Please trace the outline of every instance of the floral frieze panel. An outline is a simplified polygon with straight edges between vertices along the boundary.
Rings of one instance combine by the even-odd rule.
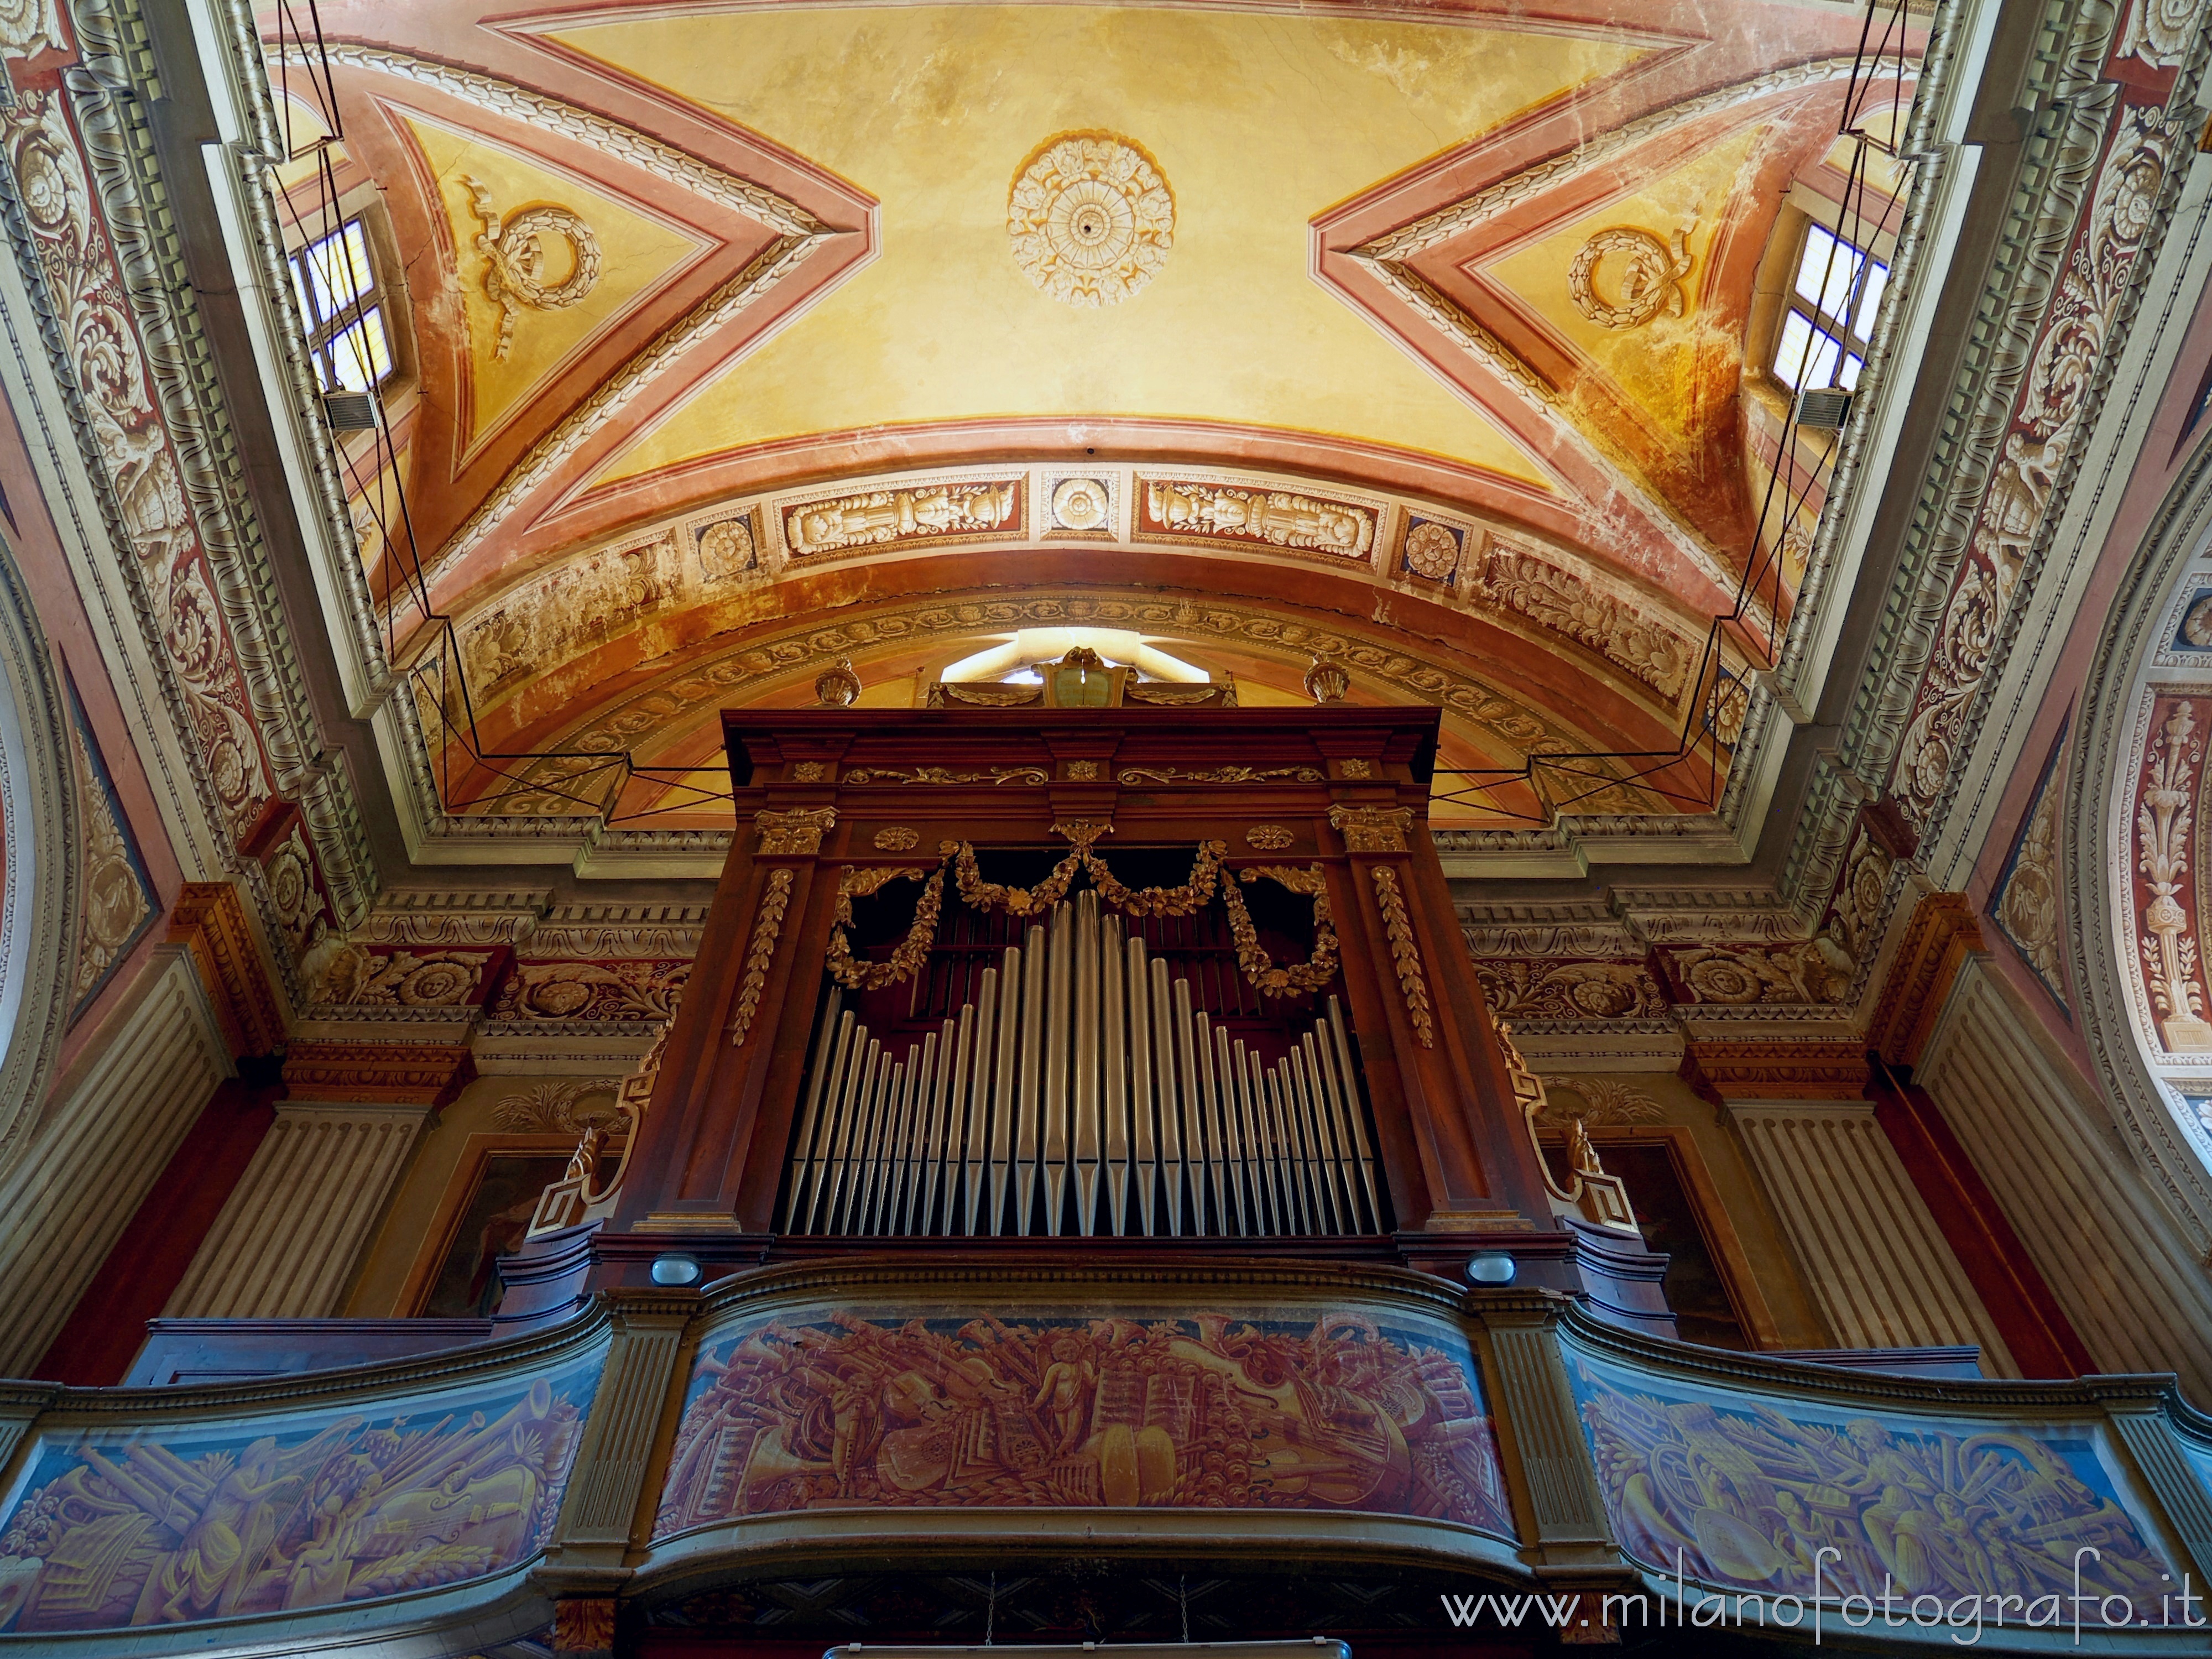
[[[515,1021],[665,1021],[673,1018],[692,966],[687,958],[614,961],[522,960],[499,986],[488,1011],[493,1019]]]
[[[1474,969],[1489,1010],[1495,1018],[1519,1022],[1649,1020],[1666,1018],[1671,1007],[1662,989],[1643,961],[1576,960],[1478,957]]]
[[[1972,743],[1974,701],[2006,635],[2005,622],[2025,580],[2033,580],[2032,556],[2097,401],[2091,394],[2108,369],[2140,258],[2157,246],[2157,203],[2175,157],[2185,163],[2191,151],[2181,129],[2160,106],[2142,106],[2124,109],[2098,172],[2083,229],[2070,250],[1967,544],[1952,580],[1930,656],[1899,744],[1892,787],[1899,811],[1916,832],[1932,823],[1961,752]]]
[[[530,1382],[378,1405],[368,1412],[323,1411],[294,1417],[57,1431],[38,1438],[0,1517],[0,1632],[18,1636],[156,1626],[348,1605],[485,1577],[519,1566],[546,1545],[577,1449],[601,1359],[596,1353]]]
[[[1893,1597],[1900,1616],[1914,1597],[2006,1596],[2008,1623],[2033,1624],[2039,1598],[2070,1597],[2077,1589],[2088,1597],[2116,1596],[2134,1605],[2126,1624],[2160,1623],[2160,1599],[2182,1581],[2149,1518],[2155,1511],[2104,1427],[2092,1424],[1944,1419],[1759,1395],[1633,1370],[1571,1352],[1571,1383],[1615,1532],[1629,1556],[1651,1570],[1698,1583],[1811,1601],[1817,1555],[1825,1596]],[[2061,1600],[2062,1615],[2045,1625],[2070,1622],[2073,1603]]]
[[[2130,870],[2118,885],[2130,896],[2123,938],[2132,940],[2136,981],[2149,1005],[2151,1033],[2164,1051],[2192,1053],[2212,1049],[2212,1022],[2208,1022],[2205,969],[2201,948],[2196,825],[2204,776],[2205,728],[2212,712],[2212,695],[2200,689],[2193,696],[2157,691],[2148,696],[2131,792]]]
[[[702,1346],[654,1528],[658,1538],[741,1516],[843,1506],[1167,1507],[1349,1510],[1437,1518],[1511,1536],[1510,1514],[1488,1408],[1465,1336],[1424,1321],[1381,1322],[1355,1312],[1249,1318],[1148,1310],[1043,1317],[833,1310],[753,1322]]]

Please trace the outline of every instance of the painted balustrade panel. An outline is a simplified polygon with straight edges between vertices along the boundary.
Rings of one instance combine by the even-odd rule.
[[[966,1310],[819,1306],[748,1321],[702,1342],[659,1510],[655,1539],[748,1516],[850,1506],[1158,1507],[1357,1510],[1444,1520],[1510,1537],[1514,1531],[1490,1413],[1467,1337],[1452,1326],[1409,1315],[1279,1309],[1237,1315],[1145,1305],[1001,1316]]]
[[[2071,1626],[2081,1593],[2087,1626],[2179,1627],[2187,1558],[2168,1540],[2156,1503],[2138,1480],[2117,1436],[2087,1398],[2076,1417],[2005,1406],[2001,1386],[1982,1412],[1916,1411],[1897,1398],[1837,1399],[1737,1387],[1615,1363],[1568,1340],[1566,1358],[1578,1410],[1616,1536],[1630,1558],[1663,1577],[1720,1589],[1812,1604],[1816,1577],[1832,1623],[1843,1597],[1865,1597],[1842,1608],[1850,1622],[1864,1624],[1887,1594],[1895,1620],[1935,1597],[1937,1618],[2031,1627]],[[2194,1617],[2204,1618],[2201,1577]]]
[[[347,1606],[497,1575],[528,1561],[548,1545],[605,1356],[604,1346],[536,1376],[514,1375],[463,1389],[366,1395],[357,1404],[219,1417],[148,1411],[146,1419],[125,1427],[40,1427],[0,1510],[0,1633],[16,1636],[168,1625]]]

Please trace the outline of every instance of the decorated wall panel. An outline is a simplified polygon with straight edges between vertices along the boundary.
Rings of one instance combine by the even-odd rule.
[[[532,1559],[550,1540],[595,1387],[601,1357],[594,1352],[533,1377],[511,1376],[473,1388],[363,1401],[356,1408],[40,1431],[28,1445],[0,1521],[0,1632],[18,1636],[148,1627],[358,1604],[503,1573]]]
[[[1510,1536],[1513,1529],[1489,1408],[1465,1333],[1435,1320],[1353,1310],[1184,1308],[1116,1303],[1047,1315],[928,1307],[813,1306],[712,1334],[701,1346],[655,1526],[656,1538],[738,1517],[858,1505],[1335,1510],[1422,1516]]]
[[[1717,1589],[1813,1601],[1817,1563],[1823,1594],[1858,1598],[1861,1628],[1887,1593],[1900,1621],[1917,1597],[1936,1597],[1945,1613],[1964,1598],[2009,1598],[2002,1613],[1983,1600],[1988,1623],[2070,1624],[2076,1587],[2092,1597],[2121,1597],[2128,1613],[2092,1624],[2166,1624],[2186,1558],[2167,1538],[2154,1496],[2137,1476],[2118,1435],[2091,1414],[2005,1410],[1994,1401],[1967,1415],[1654,1372],[1570,1345],[1567,1368],[1608,1513],[1624,1552],[1652,1573]]]

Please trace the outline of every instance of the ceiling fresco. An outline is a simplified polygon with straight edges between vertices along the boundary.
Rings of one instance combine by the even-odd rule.
[[[1539,824],[1559,810],[1662,814],[1708,810],[1728,770],[1746,682],[1790,612],[1803,533],[1759,518],[1766,477],[1744,355],[1762,266],[1787,196],[1828,167],[1863,15],[1856,6],[1771,4],[1383,7],[736,4],[488,9],[441,3],[323,7],[327,64],[266,19],[271,70],[302,138],[332,130],[331,180],[295,167],[300,222],[330,193],[384,203],[409,304],[410,382],[390,398],[392,441],[349,450],[362,556],[398,660],[438,664],[416,701],[448,811],[727,817],[702,792],[714,707],[805,700],[814,669],[788,655],[840,633],[873,696],[909,697],[919,677],[1006,634],[992,606],[1082,597],[1165,617],[1142,631],[1261,700],[1296,696],[1310,655],[1352,652],[1356,700],[1443,702],[1449,768],[1502,775],[1534,754],[1670,750],[1686,730],[1708,735],[1697,764],[1594,763],[1576,786],[1447,782],[1444,818]],[[660,770],[620,787],[589,754],[611,746]]]

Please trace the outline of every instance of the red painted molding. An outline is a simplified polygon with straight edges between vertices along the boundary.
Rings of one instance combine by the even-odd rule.
[[[1875,1104],[1876,1117],[2023,1373],[2029,1377],[2067,1377],[2093,1374],[2100,1369],[2083,1344],[1962,1146],[1927,1092],[1895,1073],[1877,1055],[1869,1055],[1872,1073],[1867,1093]]]
[[[111,1387],[121,1383],[146,1335],[148,1322],[160,1316],[275,1119],[274,1102],[284,1093],[281,1085],[252,1086],[234,1077],[218,1084],[203,1112],[129,1223],[33,1376],[76,1386]]]

